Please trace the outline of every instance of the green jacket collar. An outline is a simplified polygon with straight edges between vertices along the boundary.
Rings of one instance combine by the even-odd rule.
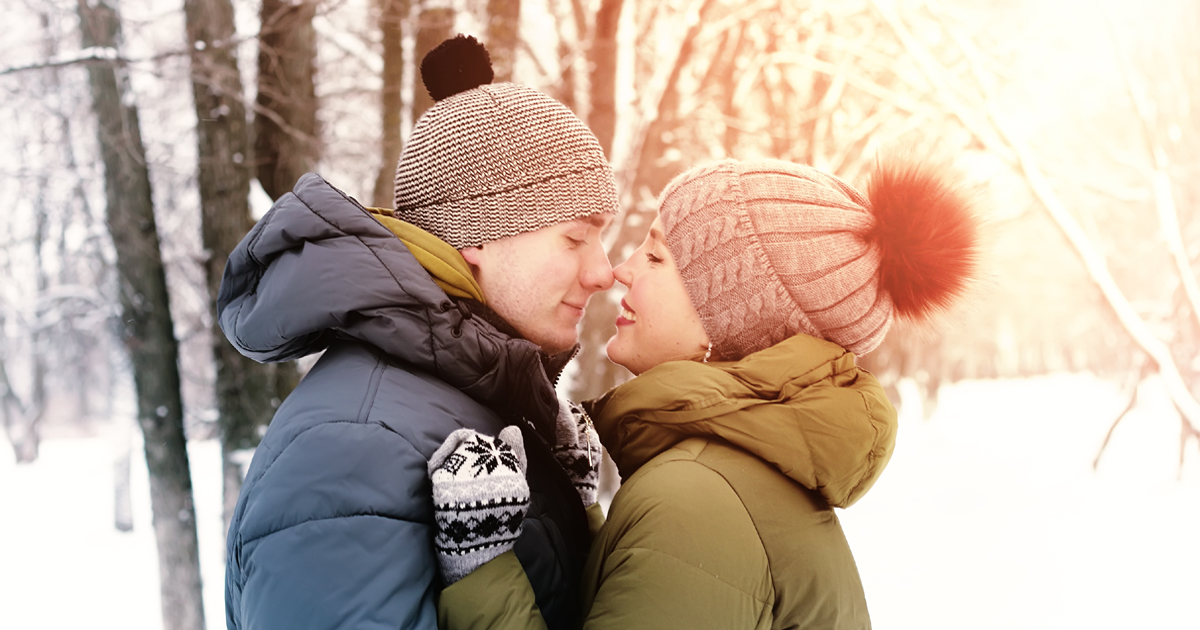
[[[660,365],[587,404],[602,440],[626,479],[652,458],[690,436],[718,437],[767,461],[798,483],[820,492],[831,505],[846,507],[862,496],[880,475],[894,448],[896,413],[875,377],[856,366],[855,355],[832,343],[801,334],[736,362],[699,363],[679,360]]]

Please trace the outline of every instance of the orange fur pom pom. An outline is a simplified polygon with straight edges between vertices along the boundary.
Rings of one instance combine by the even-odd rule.
[[[878,166],[867,185],[867,192],[875,224],[866,237],[878,246],[881,256],[879,275],[880,286],[891,296],[897,316],[909,319],[920,319],[947,307],[964,292],[976,270],[978,259],[979,223],[964,192],[951,185],[945,171],[931,166],[903,162]]]

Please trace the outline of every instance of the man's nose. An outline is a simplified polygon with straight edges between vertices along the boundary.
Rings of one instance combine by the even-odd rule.
[[[613,269],[601,246],[597,245],[592,253],[587,259],[581,272],[581,284],[587,289],[592,292],[609,290],[614,284]]]

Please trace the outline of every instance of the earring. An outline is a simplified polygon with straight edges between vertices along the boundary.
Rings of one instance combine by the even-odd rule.
[[[711,357],[712,349],[712,345],[711,341],[707,344],[707,348],[702,362],[707,363]]]

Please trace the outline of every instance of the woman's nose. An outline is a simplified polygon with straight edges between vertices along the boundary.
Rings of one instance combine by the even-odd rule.
[[[618,282],[627,287],[630,287],[632,282],[632,273],[629,267],[629,261],[624,261],[611,271],[616,282]]]

